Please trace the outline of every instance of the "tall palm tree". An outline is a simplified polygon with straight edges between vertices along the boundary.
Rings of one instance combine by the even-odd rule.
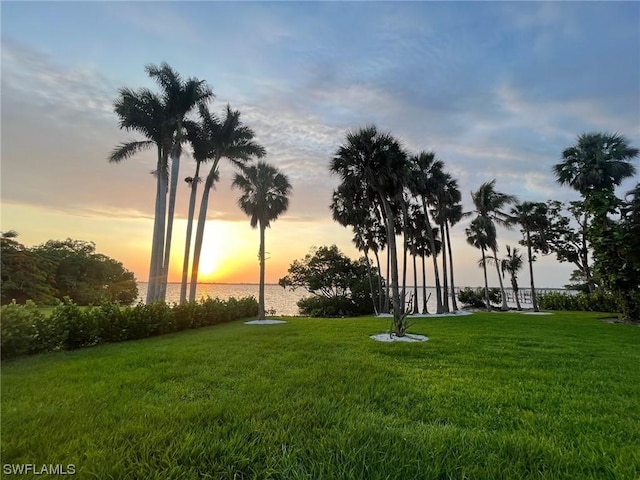
[[[477,192],[472,192],[471,195],[475,210],[474,212],[467,212],[466,216],[475,213],[477,218],[481,218],[484,222],[492,225],[493,229],[484,228],[485,232],[494,234],[490,242],[490,248],[493,253],[493,257],[497,259],[497,234],[495,226],[496,223],[507,228],[511,228],[510,216],[502,210],[504,207],[517,201],[514,196],[502,193],[495,190],[495,179],[481,185]],[[508,310],[508,306],[506,300],[506,296],[498,264],[496,261],[496,266],[502,297],[502,310]]]
[[[167,115],[174,127],[174,136],[170,151],[171,165],[168,212],[162,264],[162,276],[159,287],[158,299],[165,300],[171,249],[174,216],[180,164],[181,146],[185,138],[184,127],[185,118],[196,106],[202,105],[214,96],[205,81],[192,78],[185,80],[173,69],[166,63],[162,63],[159,67],[151,64],[146,67],[148,75],[156,81],[161,87],[163,102],[167,111]]]
[[[266,153],[265,149],[254,141],[254,131],[249,127],[242,124],[239,111],[233,110],[227,104],[224,121],[219,122],[212,117],[210,122],[202,123],[206,128],[206,139],[209,144],[208,157],[212,160],[212,165],[204,183],[196,232],[189,297],[189,301],[195,301],[200,257],[207,214],[210,191],[219,176],[219,162],[225,158],[237,167],[243,167],[253,157],[262,158]]]
[[[155,172],[157,185],[147,302],[164,298],[170,251],[175,195],[179,165],[182,125],[185,115],[198,103],[203,102],[214,96],[205,82],[192,78],[185,81],[167,64],[163,63],[159,67],[150,64],[145,67],[148,75],[156,81],[161,88],[161,95],[156,94],[145,88],[136,91],[126,88],[120,89],[119,96],[114,103],[114,109],[119,118],[119,127],[129,131],[135,131],[145,136],[145,140],[124,142],[113,150],[109,158],[109,162],[119,162],[155,145],[158,153],[157,167]],[[167,220],[167,197],[169,176],[168,167],[168,156],[172,156],[172,187],[170,195],[169,214]]]
[[[185,182],[189,185],[190,191],[190,196],[187,221],[187,225],[185,245],[185,251],[183,261],[183,269],[181,282],[180,303],[186,302],[190,260],[193,226],[198,185],[202,182],[200,175],[200,171],[201,165],[210,159],[210,143],[207,132],[211,131],[211,125],[216,123],[219,120],[211,113],[206,105],[200,105],[199,110],[201,122],[189,121],[185,121],[185,127],[187,138],[193,150],[193,157],[196,163],[196,169],[193,177],[186,177]],[[220,177],[216,177],[213,182],[214,184]]]
[[[588,200],[605,191],[611,191],[625,179],[634,176],[637,169],[629,162],[640,153],[638,149],[630,146],[628,141],[623,135],[608,133],[584,133],[578,136],[576,144],[564,150],[562,154],[563,161],[553,166],[553,171],[558,182],[562,185],[567,185],[580,193]]]
[[[277,218],[288,209],[290,195],[292,188],[286,176],[276,168],[260,160],[257,164],[243,167],[241,173],[236,173],[232,186],[240,189],[242,193],[238,201],[239,206],[250,218],[250,224],[252,228],[259,227],[260,233],[259,261],[260,265],[259,306],[258,319],[265,319],[264,285],[265,281],[265,229]]]
[[[542,238],[545,230],[549,225],[547,214],[547,204],[539,202],[523,202],[514,206],[511,211],[512,222],[517,223],[521,226],[521,231],[525,239],[521,243],[527,246],[527,257],[529,269],[530,283],[532,295],[532,304],[535,312],[539,311],[535,286],[533,270],[533,262],[535,258],[532,253],[534,246],[532,240],[532,233],[536,233],[536,237]]]
[[[507,253],[507,257],[500,261],[500,267],[503,274],[509,273],[518,311],[522,310],[518,294],[519,289],[517,281],[517,277],[518,271],[522,269],[523,264],[523,260],[517,248],[512,249],[508,244],[506,247]]]
[[[119,96],[114,103],[114,110],[119,119],[119,127],[127,131],[133,131],[143,135],[146,140],[134,140],[123,143],[115,147],[109,157],[109,162],[118,163],[140,152],[156,146],[157,152],[157,160],[155,173],[156,181],[156,193],[148,289],[146,299],[147,303],[157,300],[158,288],[161,277],[161,269],[163,253],[166,210],[167,180],[167,168],[168,154],[171,148],[174,128],[165,105],[160,97],[148,89],[140,89],[136,91],[128,88],[120,88]]]
[[[441,160],[437,159],[435,153],[423,151],[410,158],[410,164],[411,172],[408,185],[411,192],[421,203],[424,214],[426,226],[426,234],[429,242],[434,272],[434,280],[436,291],[436,313],[440,314],[444,312],[444,308],[442,300],[441,284],[437,260],[437,256],[434,252],[440,251],[436,247],[436,240],[433,234],[434,230],[431,225],[428,206],[433,199],[434,193],[439,187],[439,183],[441,179],[441,174],[444,164]]]
[[[470,226],[465,229],[467,237],[467,242],[471,245],[481,250],[482,254],[481,265],[483,267],[485,290],[485,302],[487,311],[491,311],[491,306],[489,298],[488,280],[486,267],[487,261],[486,250],[494,250],[496,236],[495,231],[495,225],[484,217],[478,216],[471,221]]]
[[[357,131],[347,133],[345,143],[340,147],[331,162],[330,171],[339,175],[343,184],[357,186],[375,196],[377,205],[380,209],[380,217],[384,218],[386,229],[388,256],[390,263],[391,286],[394,315],[394,329],[397,336],[404,336],[407,325],[400,298],[397,257],[395,222],[396,215],[392,206],[406,185],[407,157],[399,142],[391,134],[379,132],[375,126],[368,126]]]

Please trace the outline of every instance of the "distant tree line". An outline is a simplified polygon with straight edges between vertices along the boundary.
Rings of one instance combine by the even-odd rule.
[[[63,241],[53,240],[31,248],[22,245],[16,239],[17,233],[12,231],[2,233],[1,241],[1,303],[7,304],[14,300],[21,304],[31,300],[39,305],[51,305],[67,296],[78,305],[98,304],[102,301],[112,301],[127,305],[135,302],[138,296],[138,290],[134,274],[126,269],[121,263],[105,255],[96,253],[94,243],[80,240],[67,239]]]

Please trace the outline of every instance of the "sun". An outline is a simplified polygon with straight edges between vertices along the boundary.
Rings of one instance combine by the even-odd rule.
[[[202,281],[214,281],[219,271],[220,265],[219,250],[218,252],[210,246],[207,248],[203,246],[200,259],[199,268],[199,279]]]

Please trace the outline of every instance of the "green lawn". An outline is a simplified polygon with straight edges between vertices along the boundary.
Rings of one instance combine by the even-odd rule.
[[[238,322],[137,341],[7,361],[2,364],[2,464],[74,464],[77,478],[116,479],[248,478],[311,479],[387,478],[396,479],[518,479],[523,478],[640,479],[640,327],[607,324],[597,319],[607,314],[565,312],[547,316],[527,316],[515,313],[482,313],[462,317],[417,320],[410,331],[429,335],[430,341],[418,344],[379,343],[367,338],[388,328],[388,319],[290,319],[286,325],[248,326]]]

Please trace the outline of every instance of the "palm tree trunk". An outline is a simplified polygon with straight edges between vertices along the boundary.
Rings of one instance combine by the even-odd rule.
[[[497,250],[493,248],[493,251],[495,262],[496,269],[498,274],[498,278],[501,292],[502,299],[502,303],[501,310],[506,311],[509,309],[506,299],[506,293],[504,289],[501,272],[500,271],[498,259],[497,254]]]
[[[198,219],[194,249],[194,254],[192,268],[190,289],[189,296],[189,301],[191,302],[195,301],[198,277],[199,264],[206,221],[209,195],[211,189],[215,178],[219,159],[214,160],[214,161],[210,171],[205,181]]]
[[[418,315],[419,311],[418,301],[417,268],[417,263],[416,256],[414,253],[412,256],[413,260],[414,282],[414,288],[413,309],[413,313]]]
[[[266,227],[263,225],[262,221],[259,222],[260,234],[259,261],[260,265],[259,291],[258,302],[258,319],[260,320],[265,319],[265,249],[265,231]]]
[[[158,170],[157,178],[157,187],[155,205],[154,225],[153,228],[151,250],[150,266],[146,299],[146,303],[150,303],[156,300],[157,270],[158,244],[157,242],[158,232],[160,227],[161,205],[161,201],[162,197],[161,192],[161,176]],[[158,163],[158,169],[160,168],[160,160]]]
[[[517,308],[518,311],[521,311],[522,309],[519,299],[518,292],[519,290],[517,282],[517,279],[512,274],[511,279],[512,289],[514,292]]]
[[[529,269],[532,301],[534,312],[539,312],[539,307],[538,307],[536,291],[534,282],[533,267],[532,253],[531,248],[530,234],[528,230],[526,232],[527,244]]]
[[[375,296],[374,291],[371,266],[370,261],[368,255],[368,249],[364,250],[368,277],[371,297],[373,308],[375,315],[379,314],[378,313],[376,306]]]
[[[452,307],[454,312],[458,311],[454,282],[454,276],[452,255],[452,251],[449,231],[448,222],[445,222],[445,226],[446,240],[448,246],[449,264],[449,272],[451,280],[451,284],[450,285],[451,289],[451,293]]]
[[[159,300],[165,301],[166,297],[166,291],[168,276],[172,238],[173,222],[174,218],[179,169],[180,159],[180,155],[176,152],[172,157],[171,182],[169,196],[169,208],[167,222],[167,226],[162,274],[162,280],[160,286]]]
[[[167,185],[168,181],[165,158],[164,154],[157,171],[159,196],[156,206],[156,218],[154,224],[154,237],[152,247],[152,264],[153,274],[150,275],[147,298],[147,303],[159,300],[160,290],[160,285],[162,278],[163,254],[165,235],[167,200]]]
[[[409,246],[410,235],[408,229],[408,216],[407,205],[404,198],[402,194],[398,196],[402,206],[403,222],[403,269],[402,292],[402,313],[404,313],[406,308],[406,289],[407,267],[408,246]]]
[[[424,198],[422,198],[423,207],[427,229],[427,234],[429,241],[432,254],[432,258],[434,271],[434,280],[436,291],[436,300],[437,304],[436,309],[436,313],[439,314],[444,313],[442,301],[441,289],[435,244],[435,240],[428,213],[426,202]]]
[[[394,222],[394,217],[389,202],[382,193],[380,197],[386,213],[386,222],[388,249],[388,256],[390,259],[391,269],[391,285],[393,309],[395,333],[398,336],[404,336],[405,332],[403,310],[400,302],[399,285],[396,244]]]
[[[391,296],[390,267],[391,262],[388,245],[387,247],[386,276],[386,285],[385,306],[384,313],[390,313],[390,298]]]
[[[448,283],[447,260],[447,248],[445,236],[444,227],[442,223],[440,226],[440,233],[442,245],[442,258],[443,280],[442,290],[443,304],[443,308],[444,312],[449,312],[448,292]]]
[[[196,162],[196,168],[195,175],[191,184],[191,189],[189,206],[187,224],[185,251],[183,262],[183,268],[181,284],[180,303],[184,303],[186,301],[188,278],[191,241],[193,226],[193,221],[195,210],[197,187],[199,176],[200,162]]]
[[[423,296],[423,314],[428,314],[428,305],[426,281],[426,264],[425,255],[422,255],[422,274]]]
[[[486,265],[486,261],[485,250],[484,248],[481,248],[482,254],[482,262],[484,275],[485,291],[485,299],[487,311],[490,312],[491,310],[491,306],[489,298],[488,281]]]
[[[374,253],[376,260],[378,272],[377,278],[378,294],[378,311],[379,313],[383,311],[383,292],[381,280],[382,274],[380,262],[379,257],[377,250],[374,250]]]

